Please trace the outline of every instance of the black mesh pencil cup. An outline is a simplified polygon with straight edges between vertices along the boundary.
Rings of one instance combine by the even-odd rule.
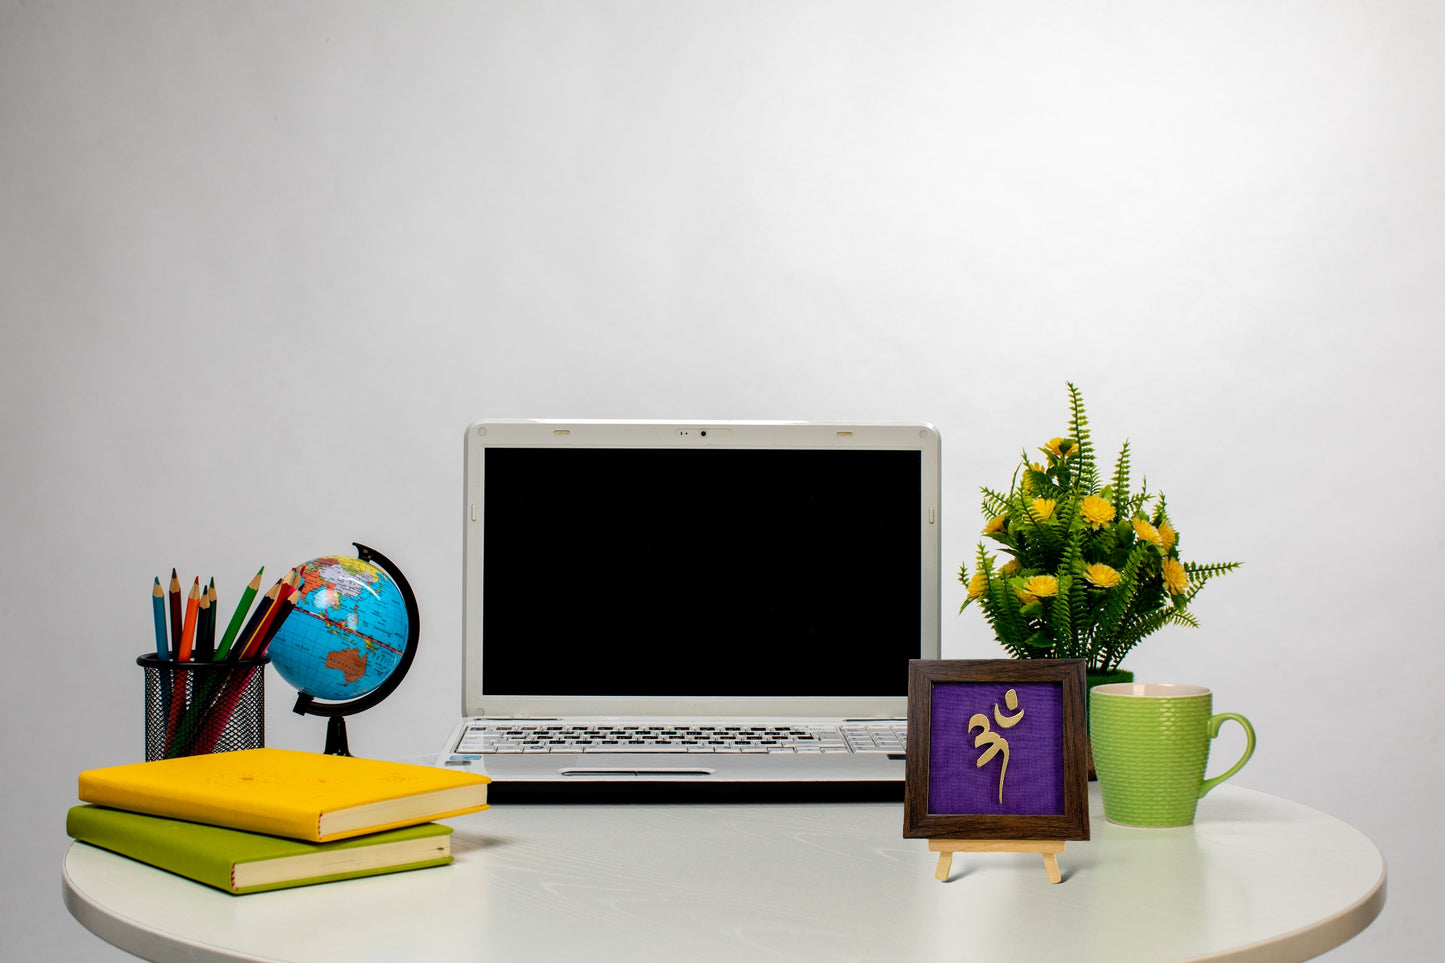
[[[145,675],[145,757],[147,761],[176,757],[265,747],[264,705],[264,675],[268,658],[234,661],[202,662],[165,660],[152,653],[136,658]]]

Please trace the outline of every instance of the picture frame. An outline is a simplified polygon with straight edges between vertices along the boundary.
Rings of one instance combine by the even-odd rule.
[[[1088,840],[1089,836],[1084,660],[911,660],[909,668],[904,838],[987,840]]]

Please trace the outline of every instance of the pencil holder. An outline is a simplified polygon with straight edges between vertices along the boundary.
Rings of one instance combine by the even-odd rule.
[[[265,747],[264,705],[264,681],[267,659],[210,662],[172,661],[150,654],[136,658],[145,675],[145,757],[147,761],[167,758]]]

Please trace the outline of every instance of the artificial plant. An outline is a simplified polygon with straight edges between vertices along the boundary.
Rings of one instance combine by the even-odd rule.
[[[1124,442],[1107,483],[1099,477],[1082,398],[1074,383],[1067,383],[1071,410],[1067,437],[1054,438],[1040,449],[1045,461],[1031,461],[1026,450],[1007,494],[983,487],[984,536],[1006,559],[1003,563],[980,541],[973,573],[961,564],[957,578],[968,588],[960,612],[976,602],[1004,648],[1015,658],[1084,659],[1091,674],[1117,670],[1124,657],[1147,636],[1169,624],[1199,627],[1188,607],[1207,581],[1239,567],[1239,562],[1200,564],[1181,559],[1178,533],[1169,518],[1163,493],[1150,494],[1146,481],[1131,493],[1129,442]]]

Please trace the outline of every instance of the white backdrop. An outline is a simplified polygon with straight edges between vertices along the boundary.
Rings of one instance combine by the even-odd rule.
[[[150,645],[149,589],[154,575],[213,576],[230,599],[262,563],[272,572],[361,540],[394,558],[419,592],[422,649],[402,689],[351,725],[352,748],[376,756],[430,751],[459,710],[461,433],[477,417],[931,420],[944,435],[944,567],[971,557],[980,526],[977,487],[1006,485],[1020,451],[1064,432],[1067,379],[1081,385],[1104,459],[1127,437],[1152,486],[1164,489],[1189,559],[1246,561],[1197,600],[1202,630],[1166,629],[1125,662],[1143,679],[1205,683],[1260,730],[1259,752],[1237,780],[1341,816],[1377,840],[1390,863],[1390,900],[1380,921],[1331,960],[1421,959],[1440,896],[1440,634],[1428,617],[1442,549],[1441,308],[1445,287],[1445,14],[1433,0],[966,2],[516,0],[512,2],[0,2],[0,537],[0,639],[6,657],[0,958],[71,960],[121,957],[68,918],[58,895],[64,819],[79,769],[134,760],[141,750],[141,675],[133,660]],[[1001,656],[976,611],[955,615],[962,586],[944,586],[944,656]],[[273,675],[270,744],[319,750],[325,722],[296,716]],[[598,558],[549,574],[559,595]]]

